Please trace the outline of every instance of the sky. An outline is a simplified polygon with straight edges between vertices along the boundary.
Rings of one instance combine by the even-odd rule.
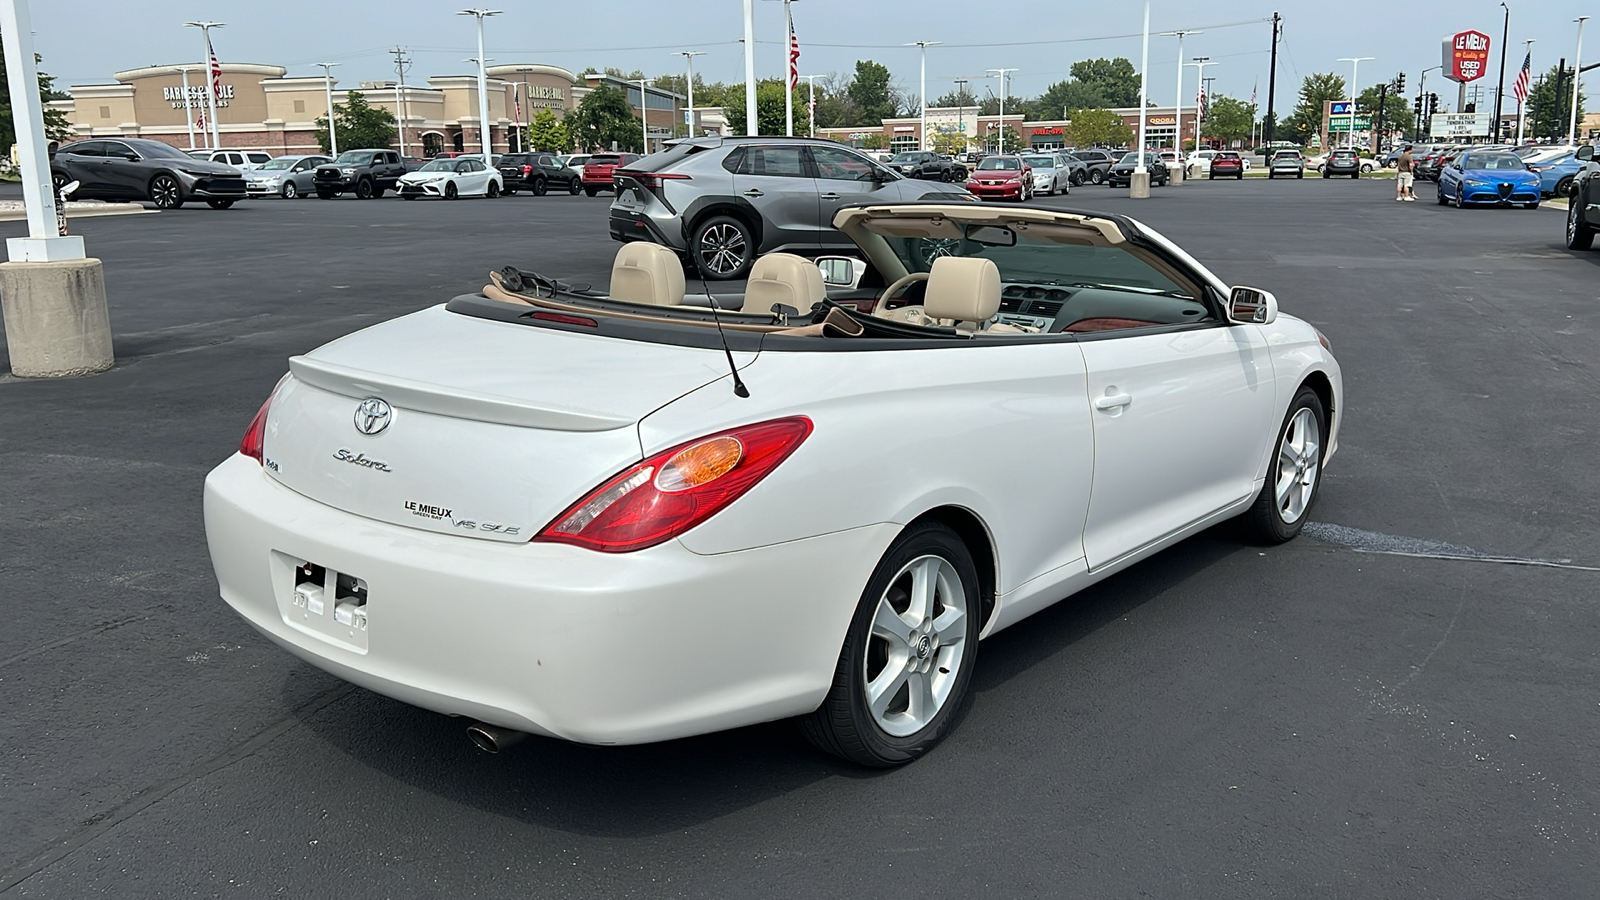
[[[213,37],[221,61],[286,65],[291,76],[321,74],[314,62],[339,62],[334,71],[342,86],[396,77],[389,48],[402,45],[415,62],[407,82],[421,84],[429,75],[468,74],[477,45],[473,18],[455,15],[460,6],[434,0],[272,0],[29,0],[42,68],[64,85],[109,82],[114,72],[149,65],[198,61],[202,36],[183,22],[207,18],[227,23]],[[873,59],[889,67],[897,85],[910,96],[918,94],[919,56],[913,41],[942,41],[927,51],[928,94],[936,99],[966,76],[981,97],[999,87],[986,68],[1016,67],[1008,93],[1033,97],[1069,75],[1071,63],[1082,58],[1126,56],[1139,67],[1143,5],[1135,0],[1019,3],[994,0],[793,0],[802,74],[851,73],[857,59]],[[1296,4],[1275,0],[1213,4],[1182,0],[1151,0],[1150,100],[1170,106],[1177,91],[1177,40],[1157,32],[1201,29],[1184,40],[1184,57],[1209,56],[1213,92],[1248,100],[1254,91],[1264,112],[1267,101],[1271,17],[1275,8],[1285,16],[1278,72],[1278,114],[1291,108],[1303,75],[1333,71],[1349,80],[1351,65],[1340,57],[1375,57],[1360,63],[1359,84],[1364,88],[1404,70],[1412,96],[1422,68],[1440,65],[1440,42],[1449,34],[1472,28],[1492,35],[1491,70],[1478,84],[1490,92],[1497,81],[1504,10],[1497,1],[1473,0],[1441,5],[1353,0]],[[573,70],[612,67],[655,74],[683,72],[685,59],[672,51],[699,50],[694,70],[708,81],[739,81],[743,78],[742,0],[569,0],[565,2],[501,0],[502,14],[487,20],[485,47],[492,63],[548,63]],[[1505,77],[1507,96],[1531,37],[1535,75],[1575,53],[1578,15],[1600,15],[1600,0],[1508,0],[1512,14]],[[779,77],[784,64],[781,0],[755,0],[757,76]],[[1600,62],[1600,22],[1591,22],[1585,58]],[[1452,107],[1454,87],[1433,72],[1428,87]],[[1185,100],[1194,97],[1195,68],[1185,69]],[[1598,90],[1599,69],[1586,75],[1586,94]]]

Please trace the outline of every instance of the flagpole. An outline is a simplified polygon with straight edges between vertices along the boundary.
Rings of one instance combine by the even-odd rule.
[[[202,22],[187,22],[185,26],[199,28],[202,32],[205,49],[203,63],[207,68],[206,94],[207,98],[207,114],[212,133],[213,149],[220,149],[220,128],[217,120],[216,105],[217,101],[216,88],[220,80],[220,64],[214,63],[215,55],[209,35],[209,29],[213,27],[224,27],[225,23],[206,21]]]
[[[794,68],[793,53],[794,33],[792,19],[791,0],[783,0],[784,14],[786,25],[786,39],[784,43],[784,53],[785,57],[784,70],[786,136],[794,137],[793,118],[793,93],[794,87],[793,76]]]
[[[183,94],[188,140],[188,150],[196,149],[195,141],[193,109],[190,97],[190,87],[187,73],[194,67],[186,66],[174,67],[182,74]]]

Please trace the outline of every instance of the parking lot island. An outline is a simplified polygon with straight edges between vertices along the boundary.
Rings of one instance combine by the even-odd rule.
[[[42,262],[7,262],[0,265],[0,316],[3,320],[13,375],[25,377],[62,377],[94,374],[111,369],[114,361],[102,263],[99,259],[85,258]]]

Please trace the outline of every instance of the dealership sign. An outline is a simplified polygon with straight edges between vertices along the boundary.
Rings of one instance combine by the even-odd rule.
[[[1492,113],[1441,113],[1432,115],[1430,119],[1429,133],[1434,137],[1463,137],[1486,136],[1490,133]]]
[[[1479,31],[1464,31],[1444,40],[1442,47],[1442,63],[1444,78],[1460,83],[1466,83],[1483,77],[1487,72],[1490,55],[1490,36]]]

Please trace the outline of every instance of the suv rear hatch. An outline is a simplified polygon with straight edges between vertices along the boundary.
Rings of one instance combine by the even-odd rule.
[[[597,154],[590,157],[583,169],[582,180],[585,184],[611,186],[614,170],[620,165],[626,165],[639,158],[634,154]]]
[[[264,442],[264,470],[280,483],[312,499],[356,515],[433,532],[500,541],[526,541],[582,495],[642,456],[636,425],[641,418],[691,391],[727,375],[726,360],[717,350],[624,340],[476,318],[435,307],[361,331],[291,360],[291,371],[271,402]],[[371,397],[383,402],[362,407]]]

